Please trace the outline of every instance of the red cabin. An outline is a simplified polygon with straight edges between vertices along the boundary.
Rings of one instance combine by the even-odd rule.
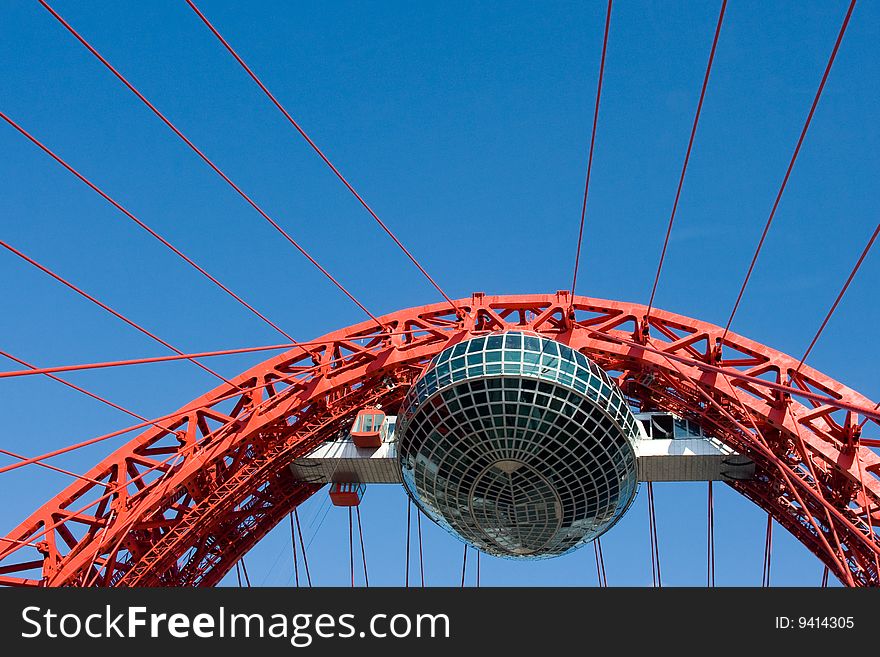
[[[358,506],[365,492],[365,484],[354,482],[338,482],[331,485],[329,494],[332,504],[336,506],[349,507]]]
[[[365,408],[358,412],[350,434],[355,445],[360,448],[378,448],[382,443],[381,428],[386,416],[383,411],[373,408]]]

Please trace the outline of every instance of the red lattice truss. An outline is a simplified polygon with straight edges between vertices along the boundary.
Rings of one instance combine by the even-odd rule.
[[[422,367],[445,346],[474,335],[513,327],[538,332],[575,347],[615,376],[632,403],[644,410],[668,410],[694,420],[756,464],[756,478],[728,483],[768,512],[812,552],[846,585],[877,585],[880,545],[875,529],[880,523],[880,459],[873,449],[879,442],[861,437],[861,424],[877,429],[880,415],[871,401],[839,383],[781,353],[729,332],[722,346],[720,327],[655,309],[646,323],[642,305],[557,294],[488,297],[481,294],[456,302],[463,314],[457,317],[446,303],[404,310],[380,318],[388,333],[379,334],[371,321],[329,334],[317,343],[269,359],[197,399],[115,451],[86,474],[90,481],[75,481],[0,540],[0,584],[32,586],[214,586],[257,541],[319,487],[295,480],[289,468],[291,461],[347,428],[357,410],[367,404],[380,404],[392,414]]]

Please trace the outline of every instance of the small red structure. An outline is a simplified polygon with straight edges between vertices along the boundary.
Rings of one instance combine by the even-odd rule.
[[[366,487],[364,484],[355,482],[338,482],[332,484],[330,490],[330,497],[332,504],[336,506],[349,507],[358,506],[365,492]]]
[[[385,418],[385,413],[375,408],[365,408],[358,412],[350,434],[356,446],[362,448],[378,448],[382,444],[382,439],[380,431]]]

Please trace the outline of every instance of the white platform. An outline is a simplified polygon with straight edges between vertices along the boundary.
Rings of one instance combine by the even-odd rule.
[[[679,420],[668,433],[658,430],[656,419],[667,419],[666,424],[673,426],[669,414],[654,413],[636,415],[640,420],[641,439],[636,441],[639,480],[647,482],[702,481],[720,481],[751,478],[754,474],[754,464],[712,437],[704,435],[698,428]],[[383,442],[380,447],[367,449],[356,447],[350,438],[324,443],[306,456],[295,461],[291,466],[292,473],[299,479],[316,483],[345,482],[400,484],[401,480],[396,458],[396,445],[393,431],[396,418],[389,416],[383,429]],[[676,437],[657,437],[667,435]]]

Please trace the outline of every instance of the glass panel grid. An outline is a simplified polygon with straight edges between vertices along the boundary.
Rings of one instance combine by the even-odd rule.
[[[512,331],[466,341],[442,351],[404,400],[399,419],[398,452],[405,486],[422,509],[438,523],[484,551],[500,556],[521,557],[551,556],[564,553],[595,538],[614,524],[630,505],[637,487],[635,455],[632,444],[637,435],[636,421],[618,388],[604,371],[579,352],[541,336]]]

